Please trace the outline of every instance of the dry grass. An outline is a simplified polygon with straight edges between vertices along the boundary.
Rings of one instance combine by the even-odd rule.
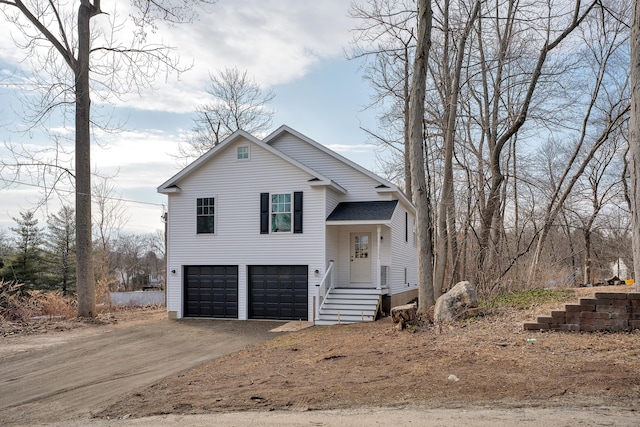
[[[637,409],[640,395],[640,352],[637,345],[640,331],[629,333],[547,333],[524,331],[523,324],[536,316],[593,293],[596,288],[560,292],[524,293],[499,301],[484,314],[465,321],[453,322],[442,327],[425,326],[409,331],[396,331],[389,319],[352,325],[319,326],[281,335],[260,345],[218,358],[196,368],[162,380],[123,398],[98,416],[115,418],[129,413],[133,416],[259,410],[305,410],[417,405],[460,408],[470,405],[488,405],[492,407],[628,405]],[[628,287],[614,290],[628,292]],[[459,380],[449,380],[451,374]]]
[[[32,319],[40,317],[46,317],[49,319],[66,319],[75,317],[76,313],[76,302],[72,297],[63,295],[60,291],[44,291],[36,290],[24,292],[22,289],[23,285],[15,282],[10,282],[0,281],[0,322],[8,322],[29,323]]]

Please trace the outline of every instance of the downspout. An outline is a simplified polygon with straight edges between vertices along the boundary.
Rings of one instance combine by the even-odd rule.
[[[378,224],[377,227],[377,262],[377,271],[376,288],[377,290],[381,290],[381,271],[382,271],[381,267],[380,248],[382,241],[381,229],[381,225]]]

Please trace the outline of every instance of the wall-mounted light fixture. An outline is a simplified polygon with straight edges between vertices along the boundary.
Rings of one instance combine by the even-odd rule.
[[[176,274],[176,270],[174,269],[172,270],[171,271],[172,274]]]

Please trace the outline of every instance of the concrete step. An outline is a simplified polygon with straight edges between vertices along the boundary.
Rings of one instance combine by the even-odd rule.
[[[335,308],[331,308],[323,309],[320,315],[324,316],[328,316],[337,315],[339,312],[341,316],[347,315],[350,316],[361,316],[363,313],[366,318],[366,316],[373,317],[376,313],[376,308],[362,309],[353,309]]]
[[[380,291],[375,289],[338,287],[332,289],[330,293],[326,298],[315,324],[320,325],[345,324],[374,321],[376,315],[380,297]]]
[[[374,288],[370,289],[358,288],[339,287],[331,289],[331,294],[348,294],[369,295],[378,295],[382,292]]]
[[[378,301],[378,298],[372,299],[353,299],[347,298],[329,297],[325,299],[325,305],[330,304],[352,305],[358,306],[363,305],[377,305]]]
[[[375,320],[372,316],[366,316],[362,317],[361,315],[350,315],[340,314],[339,319],[337,315],[325,315],[321,316],[320,321],[327,322],[333,322],[330,324],[345,323],[352,323],[371,322]]]

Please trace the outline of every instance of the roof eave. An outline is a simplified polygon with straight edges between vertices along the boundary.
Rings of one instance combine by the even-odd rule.
[[[333,181],[328,179],[323,179],[321,180],[309,181],[309,186],[312,187],[319,187],[324,186],[329,187],[333,189],[342,194],[346,194],[348,192],[345,188]]]
[[[181,188],[176,185],[172,185],[167,187],[163,187],[161,186],[157,188],[157,192],[163,194],[177,193],[181,192]]]
[[[386,219],[382,219],[380,220],[327,220],[325,225],[380,225],[391,226],[391,221]]]

